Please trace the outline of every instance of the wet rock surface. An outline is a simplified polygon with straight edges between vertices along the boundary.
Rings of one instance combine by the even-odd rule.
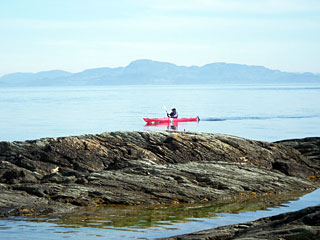
[[[202,231],[190,234],[166,238],[168,240],[189,240],[193,239],[210,240],[246,239],[257,240],[266,239],[270,240],[289,239],[314,240],[320,239],[320,205],[316,206],[310,207],[294,212],[286,213],[270,217],[260,219],[255,221],[239,224],[220,227],[210,230]]]
[[[311,154],[318,154],[319,149],[306,154],[298,147],[304,144],[307,149],[310,145],[302,140],[292,140],[291,145],[286,143],[272,143],[249,140],[237,137],[219,134],[168,132],[113,132],[75,137],[49,138],[20,142],[0,142],[0,216],[37,215],[71,211],[83,206],[92,206],[106,204],[151,204],[214,201],[253,197],[259,195],[315,189],[317,185],[308,179],[319,177],[319,161],[315,161]]]

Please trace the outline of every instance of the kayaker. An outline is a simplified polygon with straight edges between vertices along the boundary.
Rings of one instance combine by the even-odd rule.
[[[178,118],[178,114],[175,108],[173,108],[170,114],[168,112],[167,115],[168,117],[173,118]]]

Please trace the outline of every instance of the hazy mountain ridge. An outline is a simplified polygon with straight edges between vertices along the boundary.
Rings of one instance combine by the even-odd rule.
[[[320,83],[320,74],[306,73],[296,73],[284,72],[277,70],[272,70],[262,66],[254,66],[220,62],[207,64],[203,66],[178,66],[172,63],[147,60],[138,60],[131,62],[127,67],[107,68],[109,67],[101,68],[89,69],[76,73],[72,73],[60,70],[46,71],[35,73],[14,73],[6,75],[0,78],[0,86],[14,87],[31,86],[50,86],[103,85],[117,85],[140,84],[200,84],[223,83]]]

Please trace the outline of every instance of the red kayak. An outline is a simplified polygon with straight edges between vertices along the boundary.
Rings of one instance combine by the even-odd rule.
[[[166,117],[164,118],[143,118],[145,122],[150,123],[170,123],[187,122],[198,122],[200,120],[199,117],[187,118],[170,118]]]
[[[145,126],[162,126],[173,127],[177,127],[179,123],[180,122],[171,122],[173,123],[165,122],[147,122]]]

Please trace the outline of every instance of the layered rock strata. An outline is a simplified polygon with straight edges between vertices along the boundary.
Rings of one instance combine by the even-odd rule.
[[[278,240],[282,239],[285,240],[289,239],[302,240],[315,240],[320,239],[320,205],[317,206],[309,207],[302,210],[278,215],[270,217],[263,218],[255,221],[244,223],[220,227],[214,229],[168,238],[164,238],[167,240],[228,240],[234,239],[253,240]]]
[[[48,138],[30,141],[18,142],[0,142],[0,216],[17,215],[35,215],[71,211],[79,207],[106,204],[150,204],[230,200],[239,198],[254,197],[259,195],[315,189],[317,185],[307,179],[319,177],[319,169],[311,158],[305,156],[299,151],[282,143],[272,143],[249,140],[237,137],[219,134],[168,132],[112,132],[99,134],[74,137]]]

